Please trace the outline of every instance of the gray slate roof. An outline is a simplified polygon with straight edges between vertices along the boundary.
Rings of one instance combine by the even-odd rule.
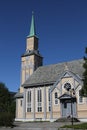
[[[23,98],[23,93],[21,93],[18,91],[15,95],[14,97],[17,98]]]
[[[79,76],[81,79],[82,77],[82,76],[84,69],[82,66],[83,66],[83,61],[84,63],[83,59],[79,59],[81,60],[75,60],[68,62],[64,62],[56,64],[44,66],[39,67],[25,82],[22,86],[25,87],[31,87],[41,85],[49,84],[54,83],[57,79],[58,81],[58,77],[60,77],[60,75],[64,72],[66,67],[64,66],[67,66],[68,70]]]

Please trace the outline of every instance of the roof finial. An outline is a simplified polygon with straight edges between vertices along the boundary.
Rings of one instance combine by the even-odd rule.
[[[36,34],[35,26],[34,15],[34,11],[32,11],[32,17],[31,21],[30,32],[28,36],[29,37],[37,35]]]
[[[34,11],[32,11],[32,15],[34,15]]]
[[[69,70],[67,63],[67,61],[64,66],[65,66],[64,70]]]

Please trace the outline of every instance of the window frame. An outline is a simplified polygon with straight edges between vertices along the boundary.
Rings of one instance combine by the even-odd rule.
[[[24,100],[20,99],[20,104],[21,108],[23,105],[23,101]]]
[[[42,89],[40,88],[38,89],[37,90],[37,112],[42,112]]]
[[[59,104],[58,97],[58,92],[55,92],[54,95],[54,105],[58,105]]]
[[[32,98],[32,93],[30,88],[27,92],[27,100],[26,98],[27,102],[27,112],[32,112],[31,102]]]
[[[83,104],[84,103],[84,99],[80,94],[81,89],[80,91],[79,89],[78,94],[78,104]]]

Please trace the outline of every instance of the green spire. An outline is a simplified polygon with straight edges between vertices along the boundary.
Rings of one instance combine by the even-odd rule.
[[[28,37],[35,36],[36,34],[35,27],[34,14],[32,11],[32,17],[30,29],[30,33],[29,33]]]

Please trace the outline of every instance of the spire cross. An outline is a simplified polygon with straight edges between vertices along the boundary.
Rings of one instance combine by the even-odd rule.
[[[65,64],[64,67],[65,65],[65,70],[69,70],[67,63],[65,63]]]
[[[34,11],[32,11],[32,15],[34,15]]]

